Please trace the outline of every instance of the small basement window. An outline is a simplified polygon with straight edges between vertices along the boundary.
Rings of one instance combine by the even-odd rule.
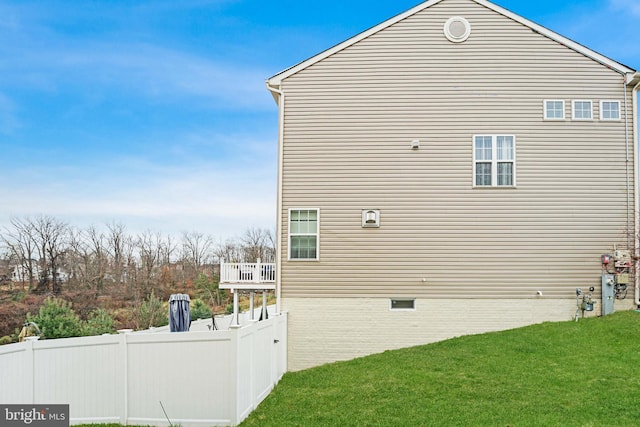
[[[415,310],[415,299],[401,298],[397,299],[390,299],[390,310],[406,310],[404,311],[411,310]]]

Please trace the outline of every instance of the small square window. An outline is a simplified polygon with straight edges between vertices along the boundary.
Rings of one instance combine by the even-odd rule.
[[[565,102],[562,100],[544,100],[544,118],[547,120],[565,120]]]
[[[573,120],[593,120],[592,107],[592,101],[588,100],[574,100],[573,103]]]
[[[620,115],[620,101],[600,101],[600,119],[606,121],[611,121],[620,120],[621,116]]]

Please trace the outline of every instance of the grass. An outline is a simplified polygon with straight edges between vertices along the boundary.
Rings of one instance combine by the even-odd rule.
[[[334,363],[303,371],[285,374],[274,390],[240,426],[359,426],[635,426],[640,425],[640,312],[629,311],[600,318],[582,319],[578,322],[545,323],[502,332],[462,337],[428,345],[387,352],[345,362]]]

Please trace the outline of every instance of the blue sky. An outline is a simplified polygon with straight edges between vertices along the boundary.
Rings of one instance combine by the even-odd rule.
[[[150,230],[168,233],[197,230],[224,239],[240,235],[248,227],[275,228],[277,129],[277,107],[264,85],[265,79],[354,35],[420,3],[415,0],[326,0],[321,2],[236,0],[87,0],[75,2],[56,0],[0,0],[0,144],[3,171],[0,180],[0,230],[14,217],[51,215],[80,227],[116,222],[124,223],[131,232]],[[498,0],[498,4],[631,67],[640,69],[640,0],[560,1]]]

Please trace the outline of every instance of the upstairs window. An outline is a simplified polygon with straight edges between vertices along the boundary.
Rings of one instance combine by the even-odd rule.
[[[515,187],[515,136],[511,135],[476,135],[474,138],[473,153],[474,163],[474,187]]]
[[[600,101],[600,119],[606,121],[612,120],[610,121],[620,120],[621,117],[620,112],[620,101]]]
[[[544,100],[544,118],[547,120],[565,120],[565,102],[562,100]]]
[[[573,120],[593,120],[592,107],[592,101],[588,100],[573,100]]]
[[[319,213],[319,209],[289,209],[289,260],[318,260],[318,251],[319,235],[318,231]]]

